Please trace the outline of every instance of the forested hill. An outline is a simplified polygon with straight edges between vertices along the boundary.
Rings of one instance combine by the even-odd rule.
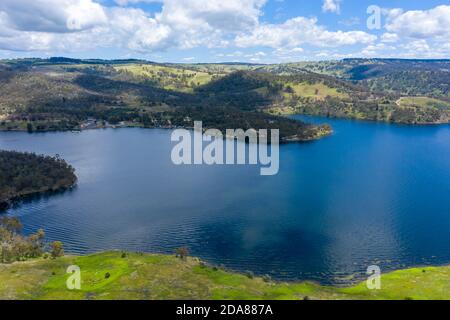
[[[30,131],[69,130],[112,125],[130,125],[150,127],[191,127],[193,120],[206,120],[211,126],[225,123],[234,129],[238,123],[245,124],[244,128],[263,126],[280,128],[282,137],[297,136],[298,140],[311,140],[330,132],[329,128],[310,126],[299,122],[295,124],[281,116],[287,114],[296,113],[403,123],[450,123],[449,60],[408,60],[358,59],[322,62],[306,62],[271,65],[233,64],[160,64],[138,60],[82,60],[63,58],[0,61],[0,130],[26,130]]]
[[[30,153],[23,153],[11,151],[0,151],[0,208],[4,209],[9,201],[25,196],[36,194],[49,191],[55,191],[71,187],[75,184],[77,179],[74,173],[74,169],[63,160],[58,157],[41,156]]]
[[[348,80],[357,81],[368,87],[371,91],[384,91],[407,95],[431,95],[435,97],[449,98],[450,82],[450,60],[443,59],[435,60],[387,59],[345,59],[341,61],[317,62],[312,62],[296,64],[288,64],[289,68],[301,67],[305,70],[312,72],[328,75]]]

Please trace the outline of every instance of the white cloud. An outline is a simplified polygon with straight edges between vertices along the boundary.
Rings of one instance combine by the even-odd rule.
[[[229,45],[230,34],[251,29],[257,25],[259,18],[262,14],[261,9],[267,0],[226,0],[228,1],[218,0],[201,1],[195,0],[164,0],[162,11],[155,15],[155,19],[159,24],[167,26],[173,31],[171,35],[174,45],[181,48],[192,48],[201,46],[205,46],[209,48],[216,47],[224,47]]]
[[[352,53],[345,53],[347,54],[336,52],[324,51],[320,51],[315,54],[315,58],[317,59],[336,60],[347,58],[352,58],[360,56],[359,54],[357,55],[356,55]]]
[[[268,0],[210,0],[206,1],[190,0],[164,0],[163,8],[161,13],[157,14],[157,18],[160,22],[176,26],[180,29],[185,28],[206,29],[228,31],[238,31],[247,30],[257,25],[259,17],[262,15],[261,9]],[[184,29],[185,32],[190,29]]]
[[[396,49],[395,47],[387,45],[384,43],[379,43],[377,44],[373,44],[368,46],[361,51],[361,55],[368,57],[380,57],[385,54],[385,53]]]
[[[397,57],[412,58],[448,58],[450,51],[447,46],[450,40],[450,5],[441,5],[428,10],[417,10],[405,11],[399,8],[382,10],[387,20],[385,27],[386,31],[381,37],[382,43],[396,43],[398,48],[396,55]]]
[[[0,0],[0,49],[16,51],[47,51],[87,49],[92,38],[108,25],[108,14],[104,7],[90,0]]]
[[[317,18],[312,18],[298,17],[288,20],[282,24],[266,24],[260,25],[248,34],[242,34],[237,36],[235,41],[237,45],[241,47],[262,46],[275,48],[288,47],[296,47],[306,43],[320,47],[336,47],[348,45],[363,44],[367,44],[375,41],[377,37],[362,31],[350,31],[346,32],[340,31],[328,31],[325,27],[317,25]]]
[[[299,47],[295,47],[293,48],[279,48],[273,51],[272,54],[275,59],[272,61],[277,62],[289,62],[301,60],[302,57],[305,50],[303,48]]]
[[[399,38],[397,34],[393,33],[384,33],[381,37],[381,41],[387,43],[391,43],[399,41]]]
[[[404,48],[414,52],[427,53],[431,50],[429,45],[427,41],[425,40],[416,40],[403,45]]]
[[[280,57],[286,57],[286,56],[290,57],[294,55],[300,54],[304,52],[304,49],[300,47],[296,47],[294,48],[289,49],[287,48],[279,48],[273,51],[273,55]]]
[[[338,47],[360,44],[371,45],[378,37],[363,31],[329,31],[326,27],[319,25],[316,18],[297,17],[280,24],[267,24],[260,21],[267,0],[210,0],[206,1],[192,0],[115,0],[119,7],[103,6],[99,0],[0,0],[0,50],[68,53],[93,50],[99,48],[109,48],[122,49],[129,52],[146,54],[171,48],[184,48],[204,47],[211,48],[234,47],[256,47],[260,46],[275,48],[278,56],[297,57],[303,53],[304,44],[315,47]],[[161,2],[161,10],[151,13],[131,6],[139,2]],[[252,54],[240,54],[241,59],[267,59],[263,51]],[[339,0],[336,4],[335,12],[339,11]]]
[[[174,45],[174,40],[172,34],[173,30],[169,26],[159,23],[156,19],[148,17],[146,13],[139,9],[114,8],[109,11],[109,25],[105,33],[110,35],[111,45],[117,44],[121,47],[129,49],[133,51],[143,53],[151,51],[164,50]]]
[[[12,15],[8,12],[0,12],[2,16],[8,16],[6,26],[0,26],[3,31],[0,35],[0,49],[23,51],[47,51],[76,52],[101,47],[112,47],[125,48],[137,52],[145,52],[164,49],[171,46],[171,29],[167,26],[159,24],[154,18],[150,18],[146,13],[139,9],[113,8],[107,8],[103,7],[101,19],[97,23],[76,32],[68,28],[60,27],[58,32],[44,32],[38,27],[36,31],[32,31],[31,24],[24,30],[20,29],[9,23]],[[74,13],[79,13],[85,17],[90,15],[80,9],[67,15],[62,15],[63,19],[53,19],[53,21],[60,21],[60,25],[70,23]],[[53,24],[50,28],[56,28],[57,24]],[[82,18],[79,25],[84,25]],[[81,0],[85,2],[90,0]],[[56,12],[65,12],[56,10]]]
[[[163,0],[115,0],[115,3],[119,5],[120,6],[126,6],[130,4],[134,4],[143,2],[144,3],[150,3],[159,2],[163,2]]]
[[[251,55],[251,56],[258,57],[265,57],[267,54],[264,52],[261,51],[257,52]]]
[[[324,12],[330,12],[340,14],[340,8],[341,0],[325,0],[323,1],[322,10]]]
[[[414,38],[421,38],[450,39],[450,5],[441,5],[429,10],[419,10],[403,12],[401,9],[395,9],[388,12],[388,21],[385,27],[389,32],[399,34],[397,35]]]
[[[106,23],[107,19],[104,9],[101,5],[90,0],[1,0],[0,5],[0,12],[4,13],[6,23],[10,28],[21,31],[30,31],[59,33],[79,31],[91,28]]]
[[[226,0],[210,0],[206,2],[195,0],[164,0],[161,12],[150,14],[139,9],[124,7],[105,7],[92,0],[0,0],[0,49],[40,51],[45,50],[67,50],[71,51],[86,47],[113,46],[121,47],[138,52],[164,50],[170,47],[189,48],[201,46],[212,47],[222,47],[227,45],[229,34],[247,30],[257,25],[262,7],[267,0]],[[139,0],[119,0],[118,3],[125,6],[131,3],[143,2]],[[85,43],[73,43],[76,39]],[[147,2],[156,2],[152,0],[143,0]]]

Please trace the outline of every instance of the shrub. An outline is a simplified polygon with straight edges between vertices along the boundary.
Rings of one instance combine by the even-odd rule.
[[[50,248],[51,248],[50,251],[51,256],[53,259],[64,256],[64,251],[62,242],[58,241],[55,241],[51,243]]]
[[[176,257],[180,258],[180,259],[184,260],[188,257],[189,251],[189,249],[185,247],[180,247],[175,250]]]

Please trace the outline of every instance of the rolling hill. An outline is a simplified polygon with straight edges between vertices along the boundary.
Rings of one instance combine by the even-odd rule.
[[[297,127],[282,115],[295,113],[411,124],[449,123],[450,119],[450,62],[445,60],[348,59],[340,61],[308,62],[271,65],[236,64],[161,64],[139,60],[82,60],[63,58],[42,59],[0,60],[0,130],[25,130],[31,126],[33,131],[70,130],[82,128],[84,122],[93,118],[101,126],[121,124],[150,127],[191,127],[193,116],[208,119],[208,126],[226,125],[234,128],[238,124],[245,124],[244,129],[263,125],[269,128],[280,127],[282,137],[297,135],[300,140],[311,140],[330,132],[330,128],[309,126],[299,122]],[[413,99],[428,99],[426,103],[405,103]]]

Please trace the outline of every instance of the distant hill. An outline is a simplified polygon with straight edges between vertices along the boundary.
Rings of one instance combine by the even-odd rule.
[[[231,75],[233,71],[229,70],[219,73],[196,71],[185,66],[172,66],[148,63],[112,63],[79,64],[74,59],[58,59],[56,63],[34,59],[11,61],[4,61],[5,71],[0,73],[0,129],[11,130],[45,131],[54,130],[77,130],[83,128],[89,119],[96,119],[95,126],[116,125],[122,124],[147,127],[193,127],[193,120],[204,120],[205,127],[222,128],[241,128],[246,129],[275,128],[280,129],[281,139],[304,141],[315,139],[330,133],[329,127],[314,126],[261,112],[256,107],[246,108],[230,93],[233,98],[220,100],[197,89]],[[242,96],[249,102],[257,101],[257,97],[245,91]],[[89,122],[88,127],[94,126]]]
[[[0,130],[25,130],[30,122],[35,131],[77,129],[88,117],[114,124],[125,122],[148,127],[191,126],[184,119],[192,119],[191,115],[202,116],[211,120],[211,125],[221,123],[220,117],[228,118],[227,124],[232,125],[233,119],[249,118],[253,121],[246,126],[273,123],[281,126],[283,136],[300,135],[305,127],[301,125],[293,131],[289,120],[279,117],[287,114],[298,113],[336,117],[405,123],[450,123],[450,92],[450,60],[351,59],[336,61],[308,62],[268,65],[237,63],[209,64],[162,64],[135,59],[117,60],[77,59],[56,57],[48,59],[24,59],[0,61]],[[413,97],[428,99],[425,103],[398,103],[404,99]],[[309,140],[312,134],[309,130],[302,138]]]

